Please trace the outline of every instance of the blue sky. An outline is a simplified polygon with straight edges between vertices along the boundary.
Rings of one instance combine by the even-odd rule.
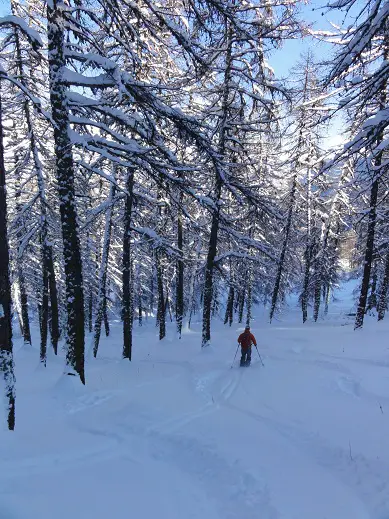
[[[10,2],[7,0],[0,0],[0,15],[3,16],[10,13]]]
[[[317,60],[324,60],[330,57],[332,49],[330,44],[323,43],[309,37],[285,41],[284,47],[275,52],[269,61],[277,76],[286,77],[290,70],[299,60],[302,53],[308,49],[312,50]],[[307,24],[311,25],[313,29],[320,30],[331,30],[331,22],[337,24],[341,24],[342,18],[338,12],[332,11],[328,13],[322,7],[326,0],[312,0],[306,5],[302,5],[300,9],[300,19]]]
[[[269,64],[274,70],[277,77],[284,77],[288,76],[290,70],[300,59],[301,54],[309,48],[314,52],[316,59],[321,60],[327,59],[331,54],[331,46],[308,37],[303,39],[299,38],[294,40],[290,40],[285,42],[282,48],[274,52],[269,60]],[[331,28],[330,22],[341,23],[341,16],[333,11],[329,15],[322,7],[326,0],[312,0],[307,4],[300,7],[301,12],[300,19],[309,24],[312,24],[315,29],[325,30]],[[339,130],[340,120],[330,130],[330,138],[328,144],[332,144],[337,141],[336,134],[341,133]],[[10,4],[9,0],[0,0],[0,17],[10,13]]]
[[[329,54],[329,46],[314,41],[310,38],[300,39],[287,41],[284,45],[282,49],[276,51],[269,62],[275,71],[277,76],[287,76],[290,69],[299,59],[301,53],[306,49],[311,48],[318,59],[326,58]],[[334,11],[329,15],[322,16],[323,9],[321,7],[325,2],[325,0],[311,0],[308,5],[301,5],[301,18],[308,23],[313,24],[315,28],[326,29],[330,28],[330,21],[340,22],[339,14],[336,18]],[[0,0],[0,17],[10,13],[10,0]]]

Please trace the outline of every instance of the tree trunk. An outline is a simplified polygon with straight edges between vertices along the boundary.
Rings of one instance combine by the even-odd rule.
[[[155,254],[156,262],[157,281],[158,293],[157,322],[159,326],[159,339],[162,340],[166,335],[165,307],[164,293],[163,280],[163,274],[160,255],[161,254],[158,249]]]
[[[297,176],[295,173],[293,180],[291,192],[291,197],[285,231],[285,234],[279,260],[277,272],[272,298],[270,314],[270,323],[274,315],[276,309],[280,286],[281,282],[282,274],[284,267],[285,257],[288,245],[295,203],[297,184]]]
[[[197,244],[196,251],[196,261],[192,269],[191,275],[189,295],[189,309],[188,328],[190,328],[191,324],[192,317],[195,310],[195,286],[197,271],[197,266],[200,258],[201,252],[201,240],[199,239]]]
[[[99,343],[101,335],[101,328],[104,317],[104,314],[106,302],[106,291],[107,279],[108,263],[110,250],[112,223],[112,217],[116,188],[115,184],[111,184],[109,198],[109,207],[106,214],[103,248],[100,268],[96,318],[95,324],[93,356],[96,358],[98,351]]]
[[[150,316],[153,316],[154,310],[154,305],[155,293],[154,295],[155,286],[154,288],[155,282],[155,275],[154,270],[153,270],[150,277],[150,283],[149,298],[149,302],[148,304],[149,308],[149,312]]]
[[[218,292],[218,285],[213,283],[212,305],[212,317],[215,317],[217,314],[219,309]]]
[[[23,272],[23,268],[20,266],[18,269],[18,273],[20,293],[21,311],[22,329],[23,339],[25,344],[32,344],[30,328],[30,325],[28,309],[28,299],[26,290],[25,285],[25,280]]]
[[[41,305],[39,301],[37,304],[37,309],[38,319],[40,334],[41,332],[41,315],[42,311],[41,310]]]
[[[373,169],[372,183],[370,197],[370,204],[368,216],[368,224],[367,237],[364,260],[364,267],[360,295],[356,315],[354,329],[362,328],[366,309],[367,298],[369,289],[371,270],[374,257],[374,252],[375,230],[377,218],[377,207],[379,180]],[[383,89],[380,93],[379,102],[379,110],[385,109],[387,104],[387,80]],[[384,40],[385,45],[384,56],[384,62],[388,61],[389,55],[389,42],[386,24],[385,26],[386,32]],[[379,170],[382,163],[383,153],[381,150],[375,159],[374,168]],[[383,142],[384,136],[382,131],[377,138],[377,146]]]
[[[82,266],[76,209],[74,178],[74,169],[72,149],[66,91],[62,81],[63,72],[66,62],[65,55],[63,30],[65,23],[63,14],[67,8],[63,1],[52,0],[47,6],[48,61],[49,65],[51,113],[54,124],[54,136],[56,163],[56,171],[61,217],[65,274],[67,313],[67,365],[79,375],[81,382],[85,385],[84,360],[84,352],[85,348],[84,339],[84,312]]]
[[[220,219],[220,204],[223,182],[220,172],[216,170],[214,203],[216,207],[213,211],[212,215],[211,230],[206,264],[203,297],[203,312],[202,335],[202,347],[206,346],[210,343],[211,337],[211,318],[213,291],[213,280],[214,262],[217,251],[218,235]],[[233,33],[231,25],[227,22],[226,25],[227,31],[225,71],[224,75],[223,94],[221,110],[222,116],[219,129],[219,152],[221,157],[225,157],[226,153],[226,141],[228,134],[228,121],[229,99],[231,87],[232,65],[232,37]]]
[[[143,323],[143,313],[142,298],[142,294],[140,289],[139,288],[138,297],[138,323],[139,327],[141,327]]]
[[[23,339],[25,344],[31,344],[31,338],[29,317],[28,310],[28,298],[26,290],[25,279],[23,268],[23,259],[20,255],[20,248],[23,238],[23,232],[24,224],[23,220],[19,220],[17,227],[20,229],[17,233],[17,247],[16,254],[17,274],[19,286],[20,300],[20,313],[19,317]],[[15,184],[15,202],[17,219],[22,213],[22,206],[20,201],[21,193],[20,158],[18,152],[15,152],[15,173],[16,177]],[[17,142],[17,135],[15,131],[14,142]],[[18,34],[15,30],[15,35],[18,42]]]
[[[316,323],[319,315],[320,306],[321,302],[321,281],[319,277],[321,273],[321,268],[317,268],[317,277],[315,281],[314,300],[314,320]],[[322,266],[320,261],[319,263],[320,267]]]
[[[177,244],[180,255],[180,257],[177,261],[177,277],[176,300],[176,319],[177,333],[179,338],[181,338],[184,309],[184,273],[183,250],[183,233],[182,212],[180,207],[178,211],[177,230]],[[182,203],[182,194],[180,200]]]
[[[237,290],[237,292],[236,296],[234,300],[234,313],[238,313],[240,303],[241,291],[239,290]]]
[[[238,320],[240,325],[243,321],[243,318],[244,308],[246,296],[246,289],[243,289],[241,292],[240,298],[239,309],[239,318]]]
[[[42,245],[42,250],[46,253],[43,259],[42,272],[41,312],[41,331],[40,354],[40,362],[46,367],[47,353],[48,320],[49,318],[48,312],[49,300],[48,272],[47,245]],[[41,241],[42,243],[47,241],[47,236],[41,236]]]
[[[370,199],[370,207],[368,215],[368,224],[367,237],[364,260],[364,265],[362,281],[360,295],[356,315],[354,329],[362,328],[363,324],[370,282],[370,277],[374,252],[374,244],[376,220],[376,210],[378,195],[378,189],[379,183],[377,178],[372,183]]]
[[[8,404],[8,416],[7,418],[9,430],[14,430],[15,424],[15,383],[12,338],[11,301],[11,287],[9,273],[9,252],[7,230],[7,209],[5,175],[4,154],[3,129],[2,116],[1,93],[0,94],[0,369],[3,373],[5,384],[5,394]]]
[[[107,301],[107,297],[105,294],[104,301],[104,308],[103,312],[104,322],[105,333],[106,337],[109,337],[110,333],[110,329],[108,315]]]
[[[377,307],[377,292],[376,294],[377,286],[377,268],[373,269],[372,281],[370,289],[370,293],[368,299],[367,306],[367,310],[370,311]]]
[[[378,322],[384,319],[385,314],[387,307],[387,295],[389,283],[389,246],[386,255],[385,265],[384,276],[381,287],[379,296],[378,313]]]
[[[94,269],[92,258],[91,241],[90,234],[88,230],[86,241],[86,248],[85,255],[87,259],[86,265],[86,269],[88,276],[86,281],[87,287],[87,296],[86,309],[88,328],[88,332],[92,334],[93,328],[93,277],[92,272]]]
[[[124,219],[123,249],[122,266],[123,270],[122,279],[123,305],[122,309],[123,329],[123,357],[131,361],[132,355],[132,340],[133,318],[133,280],[131,254],[131,228],[133,201],[134,171],[130,169],[127,173],[125,206]]]
[[[311,249],[310,238],[307,243],[304,255],[305,257],[305,267],[302,296],[301,300],[303,317],[303,323],[307,322],[308,316],[308,306],[309,296],[308,292],[309,288],[310,270],[311,262]]]
[[[50,329],[51,337],[51,343],[56,356],[58,352],[58,344],[60,336],[59,321],[58,297],[57,286],[54,267],[52,248],[51,244],[48,248],[48,276],[50,300],[51,318],[51,325]]]
[[[93,290],[92,285],[89,289],[88,302],[88,327],[89,333],[92,333],[93,329]]]
[[[303,323],[307,322],[308,317],[309,287],[310,276],[310,272],[312,256],[311,229],[312,210],[311,203],[312,205],[311,188],[311,171],[308,167],[307,176],[308,174],[307,185],[307,207],[306,205],[307,213],[306,212],[307,220],[307,233],[305,250],[304,254],[305,260],[305,265],[303,286],[303,290],[301,299],[303,319]]]
[[[225,324],[229,323],[230,327],[232,324],[233,320],[234,300],[234,296],[235,292],[234,290],[233,281],[230,280],[230,284],[229,291],[226,308],[224,323]]]
[[[325,292],[325,307],[324,314],[327,315],[328,315],[329,303],[331,291],[331,286],[329,283],[326,287]]]
[[[314,302],[314,321],[317,322],[318,317],[321,303],[321,299],[323,282],[325,270],[325,264],[324,260],[327,249],[329,237],[330,237],[331,221],[332,212],[333,208],[331,210],[328,216],[327,223],[323,218],[322,224],[320,242],[319,247],[320,247],[318,255],[315,266],[315,279]],[[327,281],[325,279],[325,284]]]
[[[246,316],[246,326],[250,326],[251,324],[252,312],[252,270],[250,265],[248,275],[247,293],[246,308],[247,311]]]
[[[219,209],[214,210],[212,218],[211,231],[207,257],[203,297],[203,314],[202,337],[202,348],[209,344],[211,337],[211,316],[213,292],[213,280],[214,260],[216,256],[217,248],[217,240],[219,225]],[[221,180],[217,180],[217,200],[220,201],[221,185]]]
[[[166,316],[167,312],[169,313],[170,322],[173,322],[172,312],[171,309],[171,302],[169,298],[168,294],[167,294],[165,299],[164,310]]]
[[[19,251],[17,251],[17,267],[20,295],[22,331],[23,339],[25,344],[32,344],[31,337],[29,316],[28,309],[28,298],[25,285],[25,279],[23,269],[22,260],[19,256]],[[22,56],[21,52],[19,34],[18,30],[15,29],[14,33],[16,53],[17,67],[21,83],[24,85],[23,68]],[[21,184],[18,152],[15,153],[15,172],[17,176],[17,188],[15,194],[17,216],[21,213],[22,208],[19,200],[21,195],[20,186]],[[22,231],[20,231],[17,236],[19,249],[23,237],[22,235]],[[11,1],[11,10],[13,15],[16,15],[14,1]],[[28,108],[28,101],[24,100],[24,106]],[[28,128],[29,130],[29,120],[27,120]],[[35,144],[33,140],[31,144]],[[20,227],[21,222],[19,224]]]

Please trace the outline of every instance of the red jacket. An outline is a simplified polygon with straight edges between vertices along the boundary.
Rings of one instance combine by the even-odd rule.
[[[245,350],[250,348],[253,343],[256,347],[257,345],[256,340],[253,334],[252,335],[250,331],[245,331],[240,335],[238,339],[238,343],[242,346],[240,347]]]

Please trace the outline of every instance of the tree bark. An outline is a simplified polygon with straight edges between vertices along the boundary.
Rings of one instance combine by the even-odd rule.
[[[377,205],[379,184],[379,180],[375,175],[375,171],[373,171],[372,183],[370,197],[370,204],[368,216],[368,224],[367,237],[364,260],[364,267],[360,295],[356,315],[354,329],[362,328],[365,314],[370,281],[371,270],[374,257],[374,250],[375,232],[377,217]],[[379,110],[386,108],[387,102],[387,80],[384,87],[380,93],[379,102]],[[387,24],[385,24],[385,32],[384,43],[385,45],[384,56],[385,63],[389,57],[389,40],[387,30]],[[382,163],[383,153],[381,150],[375,159],[374,168],[379,170]],[[382,131],[377,137],[377,146],[383,142],[384,136]]]
[[[297,174],[294,174],[291,192],[291,197],[285,231],[285,234],[279,260],[277,272],[272,298],[270,314],[270,322],[272,321],[277,304],[280,287],[281,282],[282,274],[284,267],[285,258],[288,245],[295,203],[297,184]]]
[[[154,276],[154,272],[153,270],[150,277],[149,304],[148,302],[149,310],[149,315],[152,316],[153,316],[154,308],[154,300],[155,296],[154,291],[155,290],[154,286],[155,282]]]
[[[304,276],[302,297],[301,299],[303,319],[303,323],[307,322],[308,316],[308,306],[309,296],[308,292],[309,288],[310,270],[311,262],[311,248],[310,237],[307,242],[304,255],[305,257],[305,265]]]
[[[52,248],[51,244],[48,248],[48,274],[49,290],[50,298],[51,320],[50,332],[51,336],[51,343],[56,356],[58,352],[58,344],[60,336],[59,319],[58,297],[57,286],[54,267]]]
[[[97,302],[97,308],[95,325],[93,354],[96,359],[98,350],[101,333],[102,321],[103,323],[106,301],[106,289],[107,279],[108,263],[110,250],[112,223],[112,216],[115,199],[116,188],[115,184],[111,184],[109,198],[109,207],[106,214],[104,238],[103,248],[101,262],[99,278],[99,282]]]
[[[319,314],[320,307],[321,301],[321,280],[317,278],[320,276],[321,268],[317,268],[317,277],[315,281],[314,298],[314,311],[313,313],[314,321],[317,322]],[[320,261],[319,263],[320,267],[322,266]]]
[[[247,313],[246,314],[246,326],[251,326],[252,310],[252,282],[253,284],[252,276],[251,267],[249,267],[248,278],[247,288],[246,309]]]
[[[88,280],[86,281],[87,285],[87,296],[86,309],[88,328],[88,332],[92,334],[93,328],[93,279],[92,270],[94,270],[92,259],[91,240],[89,230],[88,232],[86,242],[86,248],[85,255],[87,259],[86,265],[87,273]]]
[[[66,63],[63,27],[65,23],[64,17],[67,7],[63,1],[53,0],[47,4],[48,61],[49,65],[50,93],[51,108],[54,125],[54,136],[56,163],[56,172],[60,205],[65,273],[67,312],[67,365],[79,375],[81,382],[85,385],[84,360],[85,341],[84,320],[84,305],[82,267],[75,198],[74,169],[72,149],[66,91],[62,81],[64,67]]]
[[[93,288],[91,287],[89,288],[88,301],[88,327],[89,333],[92,333],[93,329]]]
[[[142,293],[140,288],[139,287],[138,296],[138,323],[139,327],[141,327],[143,323],[143,314],[142,297]]]
[[[109,319],[108,316],[107,300],[107,296],[105,293],[104,302],[104,308],[103,312],[104,322],[105,333],[106,337],[109,337],[110,333]]]
[[[157,321],[159,328],[159,339],[162,340],[166,335],[166,323],[165,316],[166,318],[165,307],[164,293],[163,280],[163,274],[160,255],[161,254],[158,249],[155,254],[156,262],[157,281],[158,295]]]
[[[17,275],[19,284],[20,300],[20,316],[19,316],[21,327],[22,336],[25,344],[31,344],[31,338],[29,317],[28,310],[28,298],[26,289],[25,278],[23,270],[23,259],[20,255],[20,248],[23,238],[23,231],[24,223],[21,219],[17,225],[20,230],[17,233],[17,246],[16,255]],[[19,164],[20,160],[19,153],[15,151],[15,174],[16,178],[15,183],[15,202],[17,219],[22,213],[22,206],[20,201],[21,193],[21,183],[20,166]],[[17,43],[19,40],[17,31],[15,31],[15,37]],[[15,131],[14,142],[17,142],[17,135]]]
[[[47,353],[47,346],[48,326],[49,314],[48,310],[49,302],[48,271],[47,245],[42,245],[42,249],[45,251],[45,255],[43,259],[42,272],[41,312],[41,331],[40,354],[40,362],[46,367]],[[41,236],[41,242],[47,242],[47,236]]]
[[[307,211],[306,215],[307,217],[307,233],[305,250],[304,254],[305,262],[303,289],[301,300],[303,319],[303,323],[307,322],[308,317],[309,287],[310,276],[310,272],[312,257],[312,241],[311,232],[312,232],[311,225],[312,213],[311,178],[311,171],[308,167],[307,176],[308,176],[307,183],[307,203],[306,207]]]
[[[123,271],[122,278],[123,306],[122,310],[123,328],[123,357],[131,361],[132,357],[132,342],[133,320],[133,280],[131,254],[131,228],[133,201],[134,171],[130,170],[127,172],[124,220],[123,248],[123,257],[122,262]]]
[[[214,262],[217,252],[218,235],[220,219],[220,203],[222,192],[222,178],[218,170],[216,171],[214,201],[216,207],[213,211],[212,215],[211,230],[206,263],[203,297],[203,313],[202,336],[202,347],[206,346],[210,343],[211,337],[211,318],[213,291],[213,282]],[[221,112],[222,116],[219,131],[219,152],[221,157],[225,157],[226,153],[226,142],[228,134],[228,121],[229,99],[231,87],[232,65],[232,26],[226,21],[227,38],[226,47],[226,55]]]
[[[325,288],[325,307],[324,314],[327,315],[328,313],[330,296],[331,292],[331,286],[329,283]]]
[[[229,291],[226,308],[224,323],[225,324],[229,323],[229,326],[231,326],[233,321],[234,299],[235,291],[234,289],[233,282],[234,281],[230,280],[230,284]]]
[[[3,374],[5,383],[5,394],[8,404],[8,415],[7,420],[9,430],[14,430],[15,424],[15,382],[12,337],[11,300],[11,288],[9,270],[9,251],[7,231],[7,208],[6,193],[3,132],[1,93],[0,93],[0,370]]]
[[[241,292],[240,296],[239,309],[239,316],[238,321],[240,325],[243,321],[243,318],[244,308],[246,296],[246,289],[243,289]]]
[[[387,307],[387,295],[389,284],[389,246],[386,255],[384,274],[384,276],[381,287],[379,296],[378,311],[378,322],[384,319],[385,314]]]
[[[370,207],[368,215],[368,223],[367,238],[364,259],[364,265],[362,281],[360,295],[356,315],[354,329],[362,328],[364,319],[369,288],[371,271],[374,251],[374,245],[376,221],[376,210],[378,195],[378,190],[379,184],[378,179],[375,179],[372,184],[370,198]]]
[[[31,337],[29,316],[28,309],[28,298],[26,289],[22,263],[21,259],[17,250],[17,267],[19,283],[20,295],[21,311],[22,331],[23,339],[25,344],[32,344]],[[25,84],[24,80],[20,40],[18,30],[15,29],[14,33],[16,54],[17,67],[21,83]],[[21,195],[20,188],[19,158],[16,156],[15,164],[18,180],[18,187],[15,194],[17,215],[21,214],[21,207],[19,200]],[[14,1],[11,1],[11,10],[13,15],[16,15]],[[17,235],[18,241],[18,246],[19,248],[22,238],[22,231]],[[28,101],[24,100],[24,111],[28,110]],[[30,130],[29,118],[27,118],[28,129]],[[31,144],[35,144],[33,140]],[[29,113],[26,114],[28,117]]]
[[[219,225],[219,209],[215,209],[213,213],[211,227],[211,232],[208,250],[205,274],[204,290],[203,295],[203,314],[202,337],[202,348],[209,344],[211,337],[211,316],[213,292],[213,280],[214,260],[216,256],[217,248],[217,241]],[[220,200],[221,188],[221,180],[218,179],[216,192],[217,200]]]
[[[25,344],[32,344],[30,327],[30,323],[28,309],[28,298],[25,283],[25,279],[22,266],[20,265],[18,268],[18,273],[20,293],[21,311],[22,330],[23,338]]]
[[[181,257],[177,261],[177,277],[176,300],[176,319],[177,333],[179,338],[181,338],[184,309],[184,272],[183,249],[183,231],[182,212],[180,208],[178,209],[177,228],[177,246]],[[182,204],[182,194],[180,197],[180,201]]]
[[[372,310],[378,306],[377,303],[377,292],[376,294],[377,286],[377,270],[376,266],[373,270],[372,279],[369,297],[368,296],[367,309],[368,311]],[[373,261],[374,263],[374,259],[373,257]]]

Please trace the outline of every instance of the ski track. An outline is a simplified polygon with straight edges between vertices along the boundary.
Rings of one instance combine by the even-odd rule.
[[[172,467],[205,495],[220,519],[296,519],[281,512],[259,469],[251,470],[243,463],[217,445],[196,434],[191,426],[195,421],[206,422],[222,411],[228,411],[231,422],[239,424],[239,415],[259,424],[258,432],[265,431],[275,438],[275,443],[301,460],[304,477],[309,478],[312,467],[312,479],[306,481],[307,492],[316,485],[320,488],[320,475],[325,473],[330,479],[328,488],[334,488],[352,506],[360,502],[361,516],[370,519],[389,519],[389,465],[378,458],[371,459],[358,452],[353,453],[353,445],[339,447],[312,429],[309,422],[291,418],[272,407],[271,392],[259,402],[259,410],[253,411],[238,404],[253,396],[249,383],[264,373],[259,360],[254,358],[250,368],[221,367],[220,358],[209,363],[181,360],[165,360],[149,356],[139,361],[139,366],[157,367],[152,379],[133,384],[127,392],[123,389],[97,390],[53,400],[65,410],[66,426],[86,439],[94,439],[91,446],[20,459],[2,459],[0,477],[1,486],[0,495],[11,493],[15,480],[89,466],[120,458],[137,467],[149,462]],[[336,355],[313,350],[308,340],[291,337],[292,347],[273,353],[273,348],[266,354],[265,365],[269,364],[271,370],[300,367],[302,373],[310,374],[310,368],[316,368],[315,376],[325,374],[320,382],[325,388],[341,398],[356,405],[362,401],[381,406],[381,402],[389,405],[389,396],[366,389],[361,369],[388,368],[389,364],[380,360]],[[134,405],[138,389],[153,388],[156,394],[168,387],[172,394],[184,385],[193,400],[189,400],[190,409],[183,409],[185,403],[181,401],[175,416],[150,422],[151,415],[142,415],[141,408]],[[163,366],[176,368],[180,371],[166,376]],[[255,390],[261,390],[260,379],[256,383]],[[284,340],[277,337],[276,345]],[[154,415],[162,419],[162,413]]]
[[[74,455],[55,460],[54,464],[47,460],[47,469],[52,470],[59,465],[63,468],[75,463],[82,464],[90,462],[96,457],[101,460],[124,455],[134,463],[142,463],[141,459],[132,458],[133,450],[126,448],[140,437],[145,438],[152,458],[175,466],[203,487],[211,499],[216,500],[220,516],[226,519],[240,517],[258,519],[258,506],[264,519],[276,519],[279,515],[264,484],[257,481],[255,477],[237,464],[231,465],[212,447],[194,438],[180,434],[180,430],[195,420],[199,420],[219,411],[223,407],[244,415],[259,422],[300,452],[301,456],[328,472],[335,481],[350,488],[365,504],[375,519],[386,519],[389,514],[389,486],[386,482],[386,467],[357,455],[351,460],[348,450],[332,447],[316,434],[308,432],[297,425],[254,413],[233,404],[230,400],[240,387],[245,375],[245,369],[229,370],[211,370],[194,375],[194,369],[185,362],[152,361],[156,363],[174,365],[186,370],[192,375],[193,389],[205,396],[206,402],[203,406],[150,426],[144,427],[124,422],[117,423],[113,429],[119,428],[120,434],[110,430],[101,430],[78,425],[81,432],[110,440],[110,447],[97,450],[85,455]],[[319,359],[307,362],[342,375],[336,379],[341,391],[358,398],[370,396],[361,387],[361,383],[352,378],[349,370],[336,363]],[[115,395],[97,392],[87,398],[80,399],[81,406],[70,408],[72,413],[106,402]],[[169,376],[153,382],[157,384],[173,381],[177,376]],[[371,482],[366,488],[363,480],[367,473]],[[369,499],[373,492],[377,496],[377,488],[380,497],[376,501]],[[217,481],[217,490],[215,493],[215,481]],[[225,501],[226,494],[231,497]]]
[[[320,437],[318,433],[308,432],[296,423],[295,425],[271,417],[258,414],[239,407],[226,400],[223,405],[236,412],[244,415],[258,422],[278,435],[300,451],[302,458],[307,458],[307,454],[313,462],[330,473],[333,479],[351,488],[358,499],[362,499],[364,504],[368,509],[373,519],[389,519],[389,488],[388,465],[377,460],[369,460],[360,454],[352,455],[351,445],[349,450],[332,446]],[[360,394],[359,388],[355,390],[355,381],[348,381],[347,392],[353,395]],[[372,495],[376,497],[372,499]]]
[[[293,425],[288,422],[283,422],[268,416],[264,416],[253,413],[231,403],[231,398],[238,388],[242,379],[244,370],[229,380],[224,381],[223,372],[210,372],[197,379],[196,389],[207,393],[218,408],[222,406],[260,422],[266,427],[270,429],[300,451],[302,457],[306,458],[308,454],[312,462],[328,472],[333,479],[350,488],[357,497],[362,500],[374,519],[389,519],[389,487],[388,468],[385,464],[375,460],[369,460],[361,455],[352,456],[348,450],[332,446],[317,434],[306,431],[297,425]],[[377,401],[389,401],[388,397],[377,395],[363,389],[362,382],[353,377],[352,371],[341,364],[331,360],[314,359],[303,362],[307,364],[312,364],[341,375],[336,380],[338,388],[343,392],[354,397]],[[386,367],[378,362],[370,362],[373,367]],[[277,356],[277,360],[291,361]],[[178,427],[188,422],[177,423]],[[340,357],[333,357],[340,361],[344,359]],[[215,390],[221,383],[221,390]],[[369,481],[368,485],[364,484],[365,479]],[[379,496],[372,500],[371,495]],[[363,360],[357,358],[357,363]],[[270,406],[265,407],[271,410]]]
[[[121,444],[120,457],[128,452],[133,453],[132,449],[127,452],[126,445],[138,445],[137,452],[146,451],[151,458],[157,462],[162,462],[175,467],[192,480],[192,484],[200,486],[219,511],[220,518],[227,519],[258,519],[258,510],[261,510],[261,516],[265,519],[277,519],[277,509],[273,506],[265,484],[259,481],[249,472],[244,469],[238,462],[231,464],[218,453],[216,447],[200,441],[196,438],[178,434],[173,434],[181,427],[189,423],[189,419],[194,419],[205,416],[204,410],[200,410],[178,418],[167,428],[165,423],[153,428],[146,429],[127,422],[116,423],[114,428],[122,431],[118,438],[117,433],[82,427],[80,430],[98,436],[110,436]],[[133,461],[142,463],[142,458]]]
[[[195,438],[179,434],[179,430],[193,421],[218,411],[221,405],[228,402],[239,386],[243,371],[237,373],[231,378],[231,372],[223,371],[206,373],[198,378],[194,390],[205,390],[210,399],[204,406],[151,426],[135,425],[131,419],[114,423],[110,429],[90,428],[80,423],[76,425],[80,432],[107,439],[112,447],[103,452],[95,451],[97,460],[128,456],[133,463],[142,463],[142,457],[138,458],[129,446],[140,445],[136,452],[146,451],[153,460],[172,465],[192,479],[192,484],[200,485],[210,500],[214,501],[220,517],[226,519],[258,519],[258,509],[264,519],[274,519],[278,517],[277,510],[272,504],[264,483],[257,481],[251,473],[244,470],[238,462],[230,464],[218,453],[216,447],[208,445]],[[76,460],[81,463],[90,461],[87,457],[79,459],[73,456],[57,462],[62,464],[62,469]],[[95,398],[89,398],[90,406],[95,406]],[[101,404],[108,399],[97,399]],[[212,380],[212,390],[207,387]],[[86,404],[85,398],[82,404]]]
[[[119,438],[115,439],[114,435],[106,435],[102,432],[99,434],[104,437],[104,441],[100,446],[88,449],[83,448],[78,450],[66,451],[56,454],[33,457],[21,460],[14,460],[11,462],[6,462],[2,461],[1,467],[2,473],[0,477],[3,487],[8,483],[12,487],[12,480],[20,477],[31,476],[36,476],[48,473],[54,473],[60,470],[81,467],[85,465],[112,459],[113,454],[117,448]]]

